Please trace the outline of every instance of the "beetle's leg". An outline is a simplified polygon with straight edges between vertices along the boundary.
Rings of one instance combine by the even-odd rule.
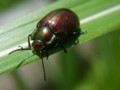
[[[22,46],[18,46],[22,48],[18,49],[17,49],[10,52],[9,54],[12,54],[14,52],[24,50],[31,50],[30,40],[31,34],[28,36],[28,48],[23,48]]]
[[[80,28],[78,29],[71,34],[78,36],[82,34],[86,34],[87,32],[88,31],[82,32]]]
[[[78,36],[82,33],[79,31],[75,31],[72,33],[74,38],[74,36]]]
[[[81,29],[77,30],[79,31],[75,31],[71,34],[73,34],[73,37],[78,37],[79,35],[87,33],[88,32],[81,32]],[[79,42],[78,38],[77,38],[74,43],[75,45],[79,43]]]
[[[56,36],[58,44],[62,47],[65,53],[67,53],[67,51],[62,42],[60,37]]]
[[[21,47],[21,50],[31,50],[30,39],[31,35],[32,34],[28,35],[28,48],[23,48],[22,46],[18,46]]]
[[[77,43],[78,45],[79,41],[77,38],[74,43],[75,46]]]
[[[28,48],[31,49],[30,41],[31,35],[31,33],[28,37]]]

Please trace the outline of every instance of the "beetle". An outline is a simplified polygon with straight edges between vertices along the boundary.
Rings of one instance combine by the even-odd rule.
[[[61,8],[59,9],[53,10],[53,11],[49,13],[41,20],[37,23],[36,28],[29,36],[28,34],[28,47],[26,48],[24,48],[20,46],[22,48],[18,49],[14,50],[15,51],[10,52],[10,54],[16,51],[23,50],[32,50],[33,54],[37,55],[38,56],[42,59],[43,69],[45,74],[45,72],[43,60],[43,55],[45,52],[45,55],[48,59],[49,54],[49,50],[54,49],[58,47],[60,47],[65,51],[63,52],[67,53],[67,51],[65,47],[65,45],[71,41],[75,43],[75,42],[80,35],[81,33],[82,35],[81,29],[79,27],[80,25],[78,16],[72,11],[69,9],[65,8]],[[30,43],[31,39],[33,41],[32,44]],[[46,78],[44,74],[44,79]]]

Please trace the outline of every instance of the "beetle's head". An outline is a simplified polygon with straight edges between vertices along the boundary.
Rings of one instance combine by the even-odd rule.
[[[40,55],[42,51],[43,52],[45,50],[45,46],[43,42],[33,41],[32,44],[33,49],[33,53],[36,55]]]

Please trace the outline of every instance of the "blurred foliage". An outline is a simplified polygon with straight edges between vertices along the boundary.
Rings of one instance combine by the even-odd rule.
[[[26,41],[27,39],[27,35],[29,35],[35,28],[37,22],[50,11],[56,8],[64,7],[67,8],[73,9],[73,12],[75,9],[75,13],[79,16],[77,17],[83,17],[80,19],[85,20],[84,18],[86,17],[86,18],[97,13],[101,12],[106,9],[116,6],[119,1],[117,1],[113,3],[112,1],[108,3],[108,1],[102,2],[104,1],[91,1],[87,2],[83,1],[78,1],[70,0],[72,3],[71,4],[67,1],[58,1],[44,8],[40,9],[39,9],[24,16],[12,21],[7,24],[0,26],[0,32],[1,32],[0,36],[2,45],[0,48],[0,50],[4,50],[11,47],[15,46]],[[81,35],[79,38],[80,43],[82,43],[89,40],[99,36],[117,29],[119,27],[120,20],[118,19],[120,12],[116,10],[112,12],[107,14],[108,15],[101,16],[90,21],[86,21],[85,23],[81,23],[82,32],[87,31],[87,34]],[[23,64],[29,63],[33,61],[36,61],[36,57],[38,56],[34,57],[27,59],[27,58],[32,55],[32,52],[30,51],[26,51],[22,52],[17,52],[10,55],[7,55],[0,58],[0,63],[1,67],[0,68],[0,73],[3,73],[14,70],[19,64],[25,60],[25,61]],[[62,49],[60,48],[56,49],[52,48],[53,49],[49,50],[49,55],[50,55]],[[97,5],[97,6],[96,9],[93,7]],[[87,9],[84,9],[84,13],[83,11],[83,7]],[[112,19],[114,19],[114,23],[113,21]],[[64,4],[60,4],[63,3],[64,2]],[[103,6],[105,7],[100,7]],[[18,58],[20,59],[15,59]],[[82,13],[80,13],[81,11]],[[116,29],[114,29],[115,27]],[[22,38],[21,36],[22,34]],[[9,35],[9,39],[8,37]],[[82,5],[79,5],[80,4]],[[93,13],[90,13],[91,12]],[[24,33],[26,34],[23,34]],[[14,38],[15,37],[17,38]],[[15,39],[12,39],[13,38]],[[7,43],[4,43],[5,42]],[[25,56],[27,57],[24,57]]]
[[[68,51],[68,53],[66,56],[63,52],[61,55],[59,63],[60,65],[60,70],[58,74],[54,79],[55,82],[53,83],[51,79],[51,82],[45,84],[45,86],[43,85],[45,89],[41,89],[44,90],[50,90],[48,89],[54,90],[120,90],[120,85],[119,87],[120,81],[120,37],[120,28],[116,26],[116,28],[111,28],[116,30],[112,30],[110,31],[114,31],[109,33],[96,38],[95,39],[90,41],[90,44],[92,44],[92,47],[88,45],[91,49],[87,52],[82,51],[81,48],[77,49],[81,52],[76,51],[76,49],[72,48],[71,47]],[[113,21],[111,17],[114,17],[111,15],[110,19],[111,21],[107,20],[107,15],[103,21],[105,20],[106,22],[102,23],[95,23],[103,19],[96,20],[94,24],[96,24],[97,25],[93,25],[92,23],[84,25],[85,29],[88,28],[92,30],[97,28],[101,29],[101,27],[106,25],[109,22],[110,24],[112,20]],[[0,0],[0,10],[2,10],[13,5],[13,1],[15,5],[17,3],[20,1],[15,0]],[[83,10],[83,13],[86,12],[91,14],[96,13],[97,9],[92,7],[95,11],[96,12],[92,12],[90,8],[89,11],[87,11],[85,12],[84,8],[75,8],[79,6],[80,5],[77,6],[73,8],[71,8],[75,10],[75,12],[79,11],[79,9]],[[14,71],[13,75],[18,83],[23,88],[26,86],[22,85],[23,83],[15,72]],[[16,54],[15,58],[23,59],[27,57],[23,57],[25,56],[29,56],[27,52],[25,55],[23,51],[23,55]],[[17,61],[12,59],[11,63],[12,66],[15,61]],[[91,54],[92,51],[95,54],[90,57],[89,54]],[[89,6],[91,2],[92,1],[86,1]],[[80,14],[80,16],[85,17],[85,15]],[[104,5],[105,9],[107,6],[105,3]],[[108,26],[104,27],[102,28],[104,29],[108,28],[106,27]],[[96,1],[92,3],[97,3],[97,1]],[[99,27],[97,27],[101,25],[103,26]],[[6,58],[4,59],[10,59],[8,58],[10,57]],[[84,46],[86,43],[83,44],[83,45]],[[32,25],[30,28],[33,27]],[[114,14],[118,12],[113,13]],[[36,89],[39,90],[39,89],[40,88]],[[99,4],[94,4],[97,5]],[[88,8],[90,7],[85,7]],[[88,15],[87,13],[86,16]],[[118,15],[117,13],[116,16]],[[57,89],[52,89],[55,88]],[[117,31],[116,29],[117,27]],[[48,84],[48,88],[47,87]]]
[[[98,38],[94,41],[96,41],[96,53],[97,53],[96,55],[97,57],[95,62],[99,65],[97,66],[98,65],[94,65],[97,67],[94,67],[95,73],[96,71],[95,75],[96,75],[95,77],[97,78],[96,81],[100,87],[100,89],[98,90],[107,90],[105,89],[110,90],[120,90],[120,85],[119,87],[120,81],[120,68],[119,70],[120,66],[120,29],[116,30],[118,31],[112,32],[110,33]],[[103,75],[102,77],[99,75]],[[101,70],[98,69],[102,68],[101,69]]]
[[[24,0],[0,0],[0,11],[2,11],[8,8],[13,7],[11,6],[19,3]]]

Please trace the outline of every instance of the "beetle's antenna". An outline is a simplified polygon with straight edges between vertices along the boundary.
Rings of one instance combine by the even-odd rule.
[[[46,73],[44,63],[43,58],[41,58],[42,62],[43,71],[44,77],[45,82],[46,80]]]
[[[80,34],[87,34],[87,31],[83,31],[85,32],[80,32]]]

